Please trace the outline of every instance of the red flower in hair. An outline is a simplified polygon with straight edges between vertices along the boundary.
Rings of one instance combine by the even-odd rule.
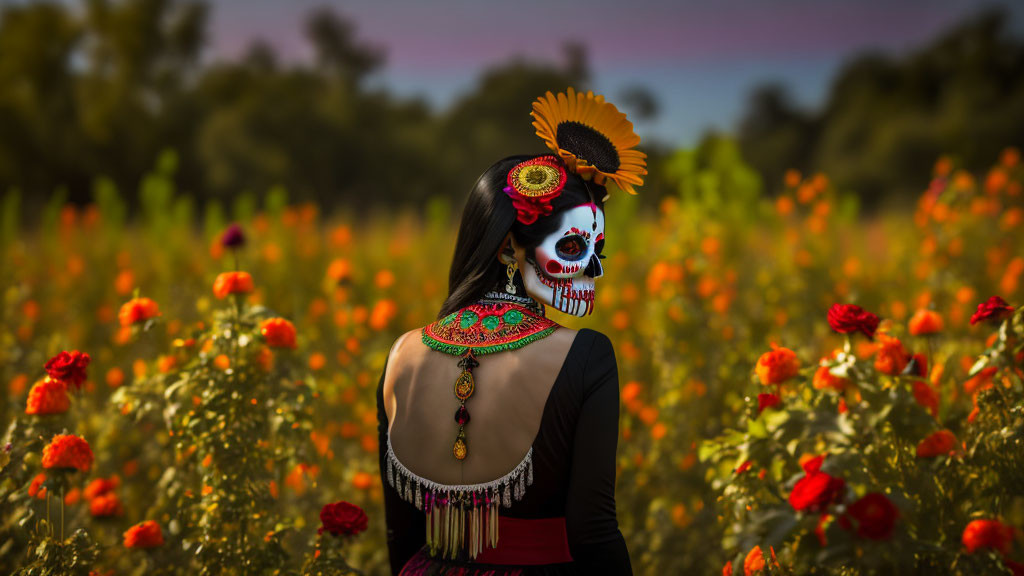
[[[511,198],[517,213],[517,220],[525,226],[534,223],[540,215],[546,216],[554,210],[550,202],[560,195],[567,180],[567,174],[561,161],[553,156],[543,156],[519,163],[507,174],[507,185],[503,191]]]

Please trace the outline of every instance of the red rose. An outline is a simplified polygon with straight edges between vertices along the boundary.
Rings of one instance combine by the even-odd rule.
[[[939,404],[939,398],[937,393],[930,385],[925,382],[920,380],[916,380],[912,384],[913,395],[917,403],[926,409],[933,417],[937,417]]]
[[[160,546],[164,544],[164,540],[161,527],[157,522],[151,520],[147,520],[129,528],[123,535],[123,543],[126,548],[152,548]]]
[[[87,377],[86,369],[90,361],[90,357],[87,353],[82,353],[76,350],[72,352],[63,351],[49,360],[45,365],[45,370],[54,380],[58,380],[75,389],[79,389]]]
[[[44,448],[42,458],[42,468],[47,469],[77,469],[83,471],[87,471],[91,468],[94,457],[89,444],[83,439],[77,436],[68,434],[60,434],[53,437],[50,443]]]
[[[759,393],[757,398],[758,400],[758,412],[759,414],[766,409],[771,408],[781,403],[781,398],[774,394]]]
[[[991,548],[999,551],[1004,555],[1009,553],[1013,539],[1014,528],[997,520],[980,519],[970,522],[966,527],[962,536],[962,541],[968,553],[972,554],[981,549]]]
[[[875,540],[886,540],[891,536],[899,511],[885,495],[880,493],[869,493],[849,506],[847,514],[856,524],[856,531],[858,536]]]
[[[824,459],[823,455],[808,460],[803,466],[806,475],[796,483],[789,497],[789,502],[796,511],[822,512],[830,505],[841,501],[845,490],[845,481],[841,478],[834,477],[826,473],[819,471]]]
[[[998,322],[1010,316],[1014,312],[1014,308],[1008,305],[1008,303],[998,296],[992,296],[986,302],[979,304],[977,310],[972,316],[970,320],[971,325],[984,321],[989,321]]]
[[[918,458],[930,458],[938,456],[947,455],[956,450],[957,444],[956,437],[948,430],[942,430],[933,433],[920,442],[917,448],[916,453]]]
[[[318,534],[322,534],[325,530],[336,536],[343,536],[355,535],[366,530],[368,525],[368,518],[363,509],[356,505],[343,501],[333,503],[323,506],[320,515],[322,525],[318,530]]]
[[[830,308],[827,315],[829,325],[835,331],[842,334],[861,332],[866,335],[869,339],[873,339],[881,319],[874,314],[866,311],[857,305],[847,304],[833,304]]]

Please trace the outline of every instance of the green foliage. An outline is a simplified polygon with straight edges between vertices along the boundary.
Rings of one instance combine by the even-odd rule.
[[[305,526],[304,518],[288,516],[296,503],[278,498],[278,491],[288,470],[315,457],[309,441],[314,387],[297,370],[287,350],[275,352],[261,343],[260,323],[272,315],[264,308],[245,305],[240,295],[229,296],[229,306],[214,313],[208,328],[193,330],[187,338],[175,340],[172,352],[160,358],[160,370],[150,377],[118,390],[111,402],[125,410],[137,424],[147,420],[163,422],[170,440],[164,448],[164,473],[157,484],[158,494],[147,512],[147,518],[169,518],[170,537],[179,542],[186,555],[175,562],[180,564],[193,555],[197,574],[285,571],[289,561],[281,542],[289,533]]]
[[[895,377],[879,372],[873,364],[855,356],[850,346],[802,372],[802,376],[782,388],[782,408],[760,411],[756,400],[749,400],[745,427],[703,445],[700,457],[710,465],[709,477],[721,494],[720,507],[726,531],[722,544],[743,554],[755,545],[778,550],[780,561],[797,573],[834,574],[912,573],[949,574],[1000,573],[1002,561],[995,553],[964,554],[960,536],[972,518],[1011,518],[1020,521],[1024,433],[1024,339],[1024,312],[1023,308],[1001,324],[994,344],[982,354],[974,372],[988,364],[1001,368],[992,385],[976,395],[977,412],[968,418],[963,404],[948,407],[941,425],[915,395],[914,384],[927,376],[914,374],[914,364]],[[797,483],[811,472],[800,471],[804,459],[825,453],[822,471],[846,482],[839,502],[819,512],[797,510],[790,495],[801,489]],[[898,510],[892,534],[862,535],[851,504],[868,493],[882,493]],[[943,429],[954,431],[958,440],[941,454],[922,453],[918,446],[927,436]],[[841,390],[819,385],[819,376],[813,370],[828,370],[834,378],[841,378]]]

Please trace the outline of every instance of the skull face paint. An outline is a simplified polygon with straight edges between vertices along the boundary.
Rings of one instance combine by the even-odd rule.
[[[593,311],[595,292],[595,279],[603,275],[601,261],[604,242],[604,211],[591,203],[586,203],[564,211],[559,227],[536,247],[532,259],[528,254],[522,267],[523,280],[529,295],[540,302],[545,303],[565,313],[581,317]]]

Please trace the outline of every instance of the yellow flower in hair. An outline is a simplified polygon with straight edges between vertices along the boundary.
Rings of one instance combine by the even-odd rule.
[[[634,187],[644,184],[640,176],[646,175],[646,154],[632,148],[640,143],[640,139],[634,132],[632,123],[612,104],[604,101],[604,97],[589,91],[585,94],[577,92],[571,87],[566,92],[555,95],[550,92],[534,101],[532,114],[537,135],[543,139],[549,148],[559,156],[569,170],[600,185],[604,185],[607,178],[613,180],[619,188],[630,194],[636,194]]]

